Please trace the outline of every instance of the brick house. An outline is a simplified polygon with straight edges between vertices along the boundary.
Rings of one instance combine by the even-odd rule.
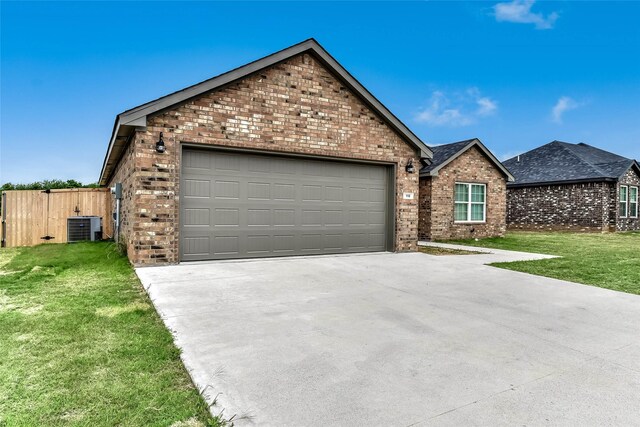
[[[507,185],[507,221],[509,229],[596,231],[615,231],[640,230],[638,215],[638,194],[640,186],[640,167],[638,162],[583,143],[574,144],[565,142],[555,141],[505,161],[505,165],[513,174],[516,180]]]
[[[419,175],[413,164],[430,163],[432,151],[387,109],[314,40],[310,39],[221,75],[121,113],[116,118],[100,178],[100,185],[121,184],[119,234],[134,265],[150,265],[180,261],[376,251],[411,251],[417,248]]]
[[[506,228],[506,182],[514,180],[510,173],[477,138],[449,144],[431,147],[433,152],[432,163],[423,167],[420,172],[419,213],[419,239],[430,240],[479,237],[503,236]]]

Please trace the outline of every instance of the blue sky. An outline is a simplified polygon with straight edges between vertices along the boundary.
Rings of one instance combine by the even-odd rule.
[[[0,182],[25,182],[53,178],[97,181],[115,116],[119,112],[226,71],[313,36],[366,87],[428,144],[439,144],[478,136],[501,160],[556,139],[574,142],[584,142],[640,160],[640,31],[636,23],[640,13],[640,2],[539,2],[522,0],[498,2],[282,2],[278,3],[146,2],[1,2]]]

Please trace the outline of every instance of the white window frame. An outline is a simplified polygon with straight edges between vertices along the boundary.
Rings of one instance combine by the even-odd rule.
[[[628,216],[631,218],[638,218],[638,210],[639,188],[636,186],[628,186]],[[633,202],[631,199],[631,189],[635,189],[635,199]],[[631,206],[632,202],[635,206],[635,212],[631,212]]]
[[[618,210],[620,214],[620,218],[626,218],[628,217],[629,209],[629,202],[628,204],[629,196],[629,189],[627,185],[620,185],[618,196],[619,202],[618,206]],[[620,206],[623,202],[625,206],[624,210],[624,214],[623,216],[620,212]],[[622,200],[621,196],[621,192],[624,187],[625,191],[625,200]]]
[[[476,224],[486,223],[486,219],[487,199],[488,196],[487,191],[487,184],[483,183],[467,182],[455,182],[454,185],[454,223],[478,223]],[[483,220],[471,220],[472,209],[471,208],[473,204],[481,204],[478,202],[472,202],[472,186],[482,186],[484,189],[484,202],[482,203],[483,207]],[[456,202],[455,197],[455,185],[466,185],[467,187],[468,197],[466,202]],[[467,220],[455,220],[455,204],[467,204]]]

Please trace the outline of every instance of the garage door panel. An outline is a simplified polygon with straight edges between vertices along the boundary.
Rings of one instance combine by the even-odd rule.
[[[271,172],[278,175],[297,175],[297,161],[293,159],[275,157],[271,158],[264,158],[264,161],[270,162],[271,166]]]
[[[351,249],[360,250],[365,250],[368,246],[368,235],[363,232],[361,233],[349,233],[349,240],[348,238],[349,243],[348,247]]]
[[[368,214],[368,223],[371,225],[384,225],[386,220],[386,212],[384,211],[369,211]]]
[[[324,234],[324,246],[325,250],[334,250],[339,251],[344,248],[343,243],[343,234]]]
[[[208,226],[211,224],[210,213],[210,208],[188,208],[184,210],[184,216],[183,221],[184,225],[188,227],[195,226]]]
[[[271,200],[271,184],[262,182],[247,182],[247,198],[250,200]]]
[[[356,164],[348,169],[347,177],[355,179],[359,179],[366,180],[370,179],[370,170],[371,166],[365,165]]]
[[[388,169],[383,166],[246,154],[200,151],[184,150],[185,167],[182,172],[181,199],[181,256],[183,260],[221,259],[386,250],[388,242],[388,200],[387,189]]]
[[[380,203],[384,204],[386,202],[386,198],[387,192],[385,188],[380,188],[374,187],[376,188],[370,188],[370,200],[371,202]]]
[[[272,214],[271,210],[267,209],[253,209],[249,208],[247,211],[247,225],[251,227],[258,227],[262,226],[267,227],[272,225]]]
[[[368,219],[366,210],[349,210],[349,219],[348,226],[364,226],[368,225]]]
[[[295,236],[292,234],[275,234],[272,239],[273,245],[273,249],[274,253],[280,254],[287,253],[295,253]]]
[[[302,185],[302,202],[315,201],[322,201],[323,187],[320,185],[312,184],[314,185]]]
[[[215,208],[213,212],[213,225],[216,227],[238,227],[240,224],[240,208]]]
[[[210,250],[212,255],[239,255],[240,239],[239,237],[234,235],[230,236],[220,235],[216,235],[213,239],[212,246]]]
[[[368,245],[371,248],[377,248],[382,251],[384,247],[386,242],[385,235],[381,233],[372,233],[368,235],[369,240]]]
[[[210,238],[207,236],[183,236],[182,241],[183,255],[187,256],[196,257],[210,256]]]
[[[210,180],[194,179],[187,179],[183,181],[183,195],[186,197],[190,197],[209,198],[211,193],[210,188],[211,183]]]
[[[263,235],[248,235],[246,240],[247,244],[246,250],[247,254],[267,254],[272,251],[271,244],[272,240],[271,235],[267,234]]]
[[[302,209],[301,224],[303,227],[308,226],[323,226],[323,210],[314,210]]]
[[[241,157],[234,154],[229,154],[217,153],[219,154],[213,157],[213,163],[215,171],[218,172],[232,171],[239,172],[242,168],[242,163],[247,161],[246,159]]]
[[[201,152],[195,151],[184,151],[182,159],[182,165],[183,171],[193,173],[197,173],[201,171],[211,171],[211,156],[206,155]]]
[[[239,199],[240,195],[240,185],[239,181],[221,180],[216,180],[214,186],[214,197],[217,199]]]
[[[334,210],[326,209],[325,212],[325,226],[336,227],[344,226],[344,212],[341,210]]]
[[[274,217],[274,226],[285,227],[295,227],[295,209],[275,209],[273,219]]]
[[[295,201],[296,195],[295,188],[295,184],[274,183],[273,188],[273,199],[278,200],[285,201],[283,200],[291,201]]]
[[[344,190],[342,187],[331,186],[327,185],[329,186],[325,186],[325,201],[328,202],[341,202],[345,201],[343,196]]]

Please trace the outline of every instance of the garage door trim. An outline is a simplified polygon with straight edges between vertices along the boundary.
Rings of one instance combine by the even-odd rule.
[[[183,244],[182,237],[184,224],[182,216],[183,202],[182,192],[183,174],[183,154],[185,150],[197,150],[211,152],[219,152],[255,155],[277,156],[287,158],[315,160],[368,165],[381,166],[385,167],[386,173],[387,197],[386,220],[385,234],[388,236],[385,250],[391,252],[395,251],[396,229],[396,177],[397,165],[393,162],[341,157],[326,156],[311,154],[302,154],[293,152],[275,151],[247,148],[222,146],[207,144],[201,144],[181,141],[179,152],[179,183],[178,192],[179,196],[178,215],[178,249],[180,262],[194,262],[183,258]],[[264,258],[273,257],[275,255],[268,255]]]

